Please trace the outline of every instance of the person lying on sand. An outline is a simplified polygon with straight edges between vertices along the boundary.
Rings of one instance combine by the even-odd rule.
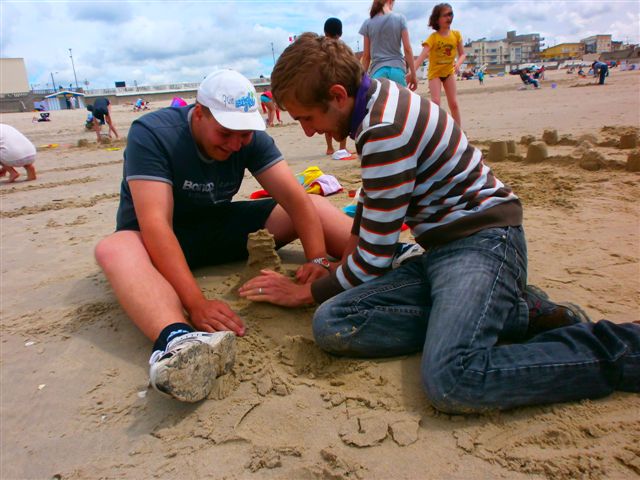
[[[166,108],[146,114],[133,122],[127,140],[116,232],[99,242],[94,253],[120,303],[133,322],[154,344],[150,361],[150,381],[156,389],[182,401],[194,402],[207,397],[217,376],[227,372],[233,366],[235,335],[245,335],[245,323],[224,301],[204,297],[190,269],[247,258],[247,235],[264,227],[274,236],[278,248],[300,237],[307,261],[297,272],[298,281],[305,283],[327,274],[328,255],[341,259],[348,238],[351,220],[321,196],[308,196],[292,174],[273,140],[265,132],[264,121],[259,113],[254,86],[239,73],[223,69],[207,76],[198,89],[196,103],[186,108]],[[243,180],[246,168],[273,198],[254,201],[232,201]]]
[[[551,303],[543,292],[527,285],[527,249],[522,220],[522,206],[517,195],[497,178],[449,114],[431,102],[387,79],[373,80],[363,73],[360,62],[344,43],[305,32],[282,53],[271,75],[273,97],[301,126],[307,136],[329,133],[338,141],[350,136],[356,143],[362,166],[362,189],[344,261],[329,275],[301,286],[270,270],[244,284],[239,293],[247,299],[292,307],[320,302],[313,319],[313,334],[318,346],[329,353],[354,357],[378,357],[404,355],[422,351],[421,378],[428,400],[438,409],[455,414],[602,397],[616,390],[640,392],[640,324],[618,324],[605,320],[589,324],[576,307],[569,308]],[[392,253],[404,221],[427,252],[397,269],[391,270]]]

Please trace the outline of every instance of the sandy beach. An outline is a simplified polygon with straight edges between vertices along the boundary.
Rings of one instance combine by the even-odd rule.
[[[92,254],[96,242],[114,230],[125,142],[97,146],[94,133],[84,130],[85,110],[51,112],[52,122],[32,123],[33,113],[2,114],[0,121],[18,128],[38,147],[37,181],[24,182],[24,173],[13,185],[0,178],[1,273],[0,278],[0,479],[186,478],[239,479],[575,479],[640,479],[640,396],[618,392],[604,399],[526,408],[484,415],[452,416],[435,411],[424,394],[419,381],[419,355],[379,360],[358,360],[328,356],[314,346],[310,325],[314,308],[290,310],[241,300],[232,292],[245,266],[241,262],[194,272],[208,298],[224,298],[243,317],[249,332],[239,340],[235,370],[220,382],[213,397],[198,404],[184,404],[162,397],[147,386],[151,344],[132,324],[117,303]],[[541,90],[519,90],[519,77],[486,78],[483,88],[475,81],[458,82],[464,128],[472,142],[487,151],[492,140],[515,140],[521,158],[528,152],[520,138],[530,134],[539,141],[547,128],[567,136],[561,145],[548,146],[550,158],[530,164],[520,158],[488,163],[523,200],[529,254],[529,282],[545,289],[554,300],[578,303],[595,319],[605,318],[617,322],[640,319],[640,173],[625,170],[629,149],[618,148],[621,133],[638,133],[640,125],[640,73],[613,70],[604,87],[561,71],[549,72]],[[283,125],[268,129],[295,174],[314,164],[338,179],[346,190],[329,198],[340,208],[352,202],[345,192],[359,186],[358,161],[334,161],[325,155],[324,136],[307,137],[285,112]],[[298,242],[279,251],[284,270],[292,273],[304,257]],[[123,137],[137,114],[128,105],[113,107],[114,122]],[[582,153],[587,147],[603,154],[599,171],[580,167]],[[245,199],[260,186],[248,175],[237,199]],[[168,105],[169,101],[150,105],[154,110]],[[418,93],[428,95],[423,81]],[[88,146],[76,146],[84,138]]]

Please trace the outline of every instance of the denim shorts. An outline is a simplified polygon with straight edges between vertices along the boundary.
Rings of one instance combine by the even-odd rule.
[[[406,72],[401,68],[397,67],[383,66],[376,70],[370,77],[375,79],[380,78],[386,78],[391,80],[402,86],[407,86],[406,79]]]

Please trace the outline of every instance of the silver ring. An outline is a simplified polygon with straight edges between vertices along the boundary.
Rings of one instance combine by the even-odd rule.
[[[258,290],[259,295],[262,295],[262,289],[260,286]]]

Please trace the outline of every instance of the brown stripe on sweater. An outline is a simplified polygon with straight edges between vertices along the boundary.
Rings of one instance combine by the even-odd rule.
[[[363,229],[371,233],[379,235],[384,236],[394,233],[400,230],[403,222],[404,221],[404,217],[398,219],[393,221],[387,222],[379,222],[363,217],[361,222],[360,229]]]
[[[392,257],[395,251],[395,245],[380,245],[371,243],[366,241],[365,239],[361,238],[358,244],[358,247],[362,248],[372,254],[382,257]]]
[[[353,260],[360,269],[367,274],[379,276],[385,273],[390,269],[384,268],[377,267],[366,262],[361,256],[358,250],[356,249],[353,255]],[[361,281],[356,278],[356,282],[361,283]],[[343,272],[347,271],[343,268]],[[363,268],[364,265],[368,268]]]
[[[446,113],[440,109],[436,127],[431,138],[418,159],[418,166],[420,166],[424,163],[429,160],[436,148],[443,138],[448,122]],[[425,180],[431,177],[441,169],[445,165],[437,162],[440,159],[431,159],[430,164],[427,169],[417,175],[416,183],[424,183]]]
[[[369,125],[374,125],[380,123],[382,120],[387,103],[389,99],[389,94],[390,86],[389,82],[380,82],[380,89],[377,100],[375,102],[371,110],[370,119]]]
[[[385,198],[375,199],[375,205],[368,205],[368,210],[381,211],[390,211],[400,207],[400,206],[409,204],[412,194],[408,193],[394,198]]]
[[[476,150],[474,147],[469,144],[467,148],[462,154],[460,159],[452,171],[443,179],[432,184],[430,188],[423,194],[417,197],[416,198],[418,202],[435,192],[452,181],[454,177],[467,169]],[[466,177],[460,182],[467,185],[470,183],[468,179],[470,177]],[[474,170],[481,169],[483,164],[480,162]],[[448,197],[455,196],[447,193]]]
[[[408,142],[395,150],[368,154],[363,161],[362,168],[366,168],[379,166],[394,163],[416,154],[426,132],[429,119],[429,110],[425,110],[421,109],[411,135]],[[388,140],[396,137],[400,135],[402,131],[398,129],[397,125],[388,125],[386,126],[373,129],[362,139],[365,144],[372,142]],[[406,110],[408,117],[409,109],[409,101],[407,101]],[[409,100],[411,95],[406,91]],[[393,158],[394,160],[390,162],[388,158]]]
[[[367,192],[371,191],[390,190],[408,182],[413,182],[415,179],[415,167],[395,174],[387,176],[368,179],[363,179],[363,187]]]

